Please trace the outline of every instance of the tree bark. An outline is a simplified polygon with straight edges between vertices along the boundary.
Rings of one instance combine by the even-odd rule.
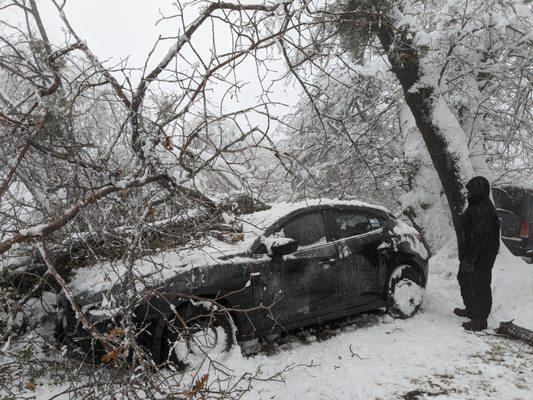
[[[382,46],[387,55],[394,73],[398,79],[403,89],[405,99],[415,119],[416,124],[421,134],[443,187],[451,212],[453,223],[460,244],[461,220],[460,215],[465,205],[465,199],[462,192],[463,182],[461,167],[457,155],[450,153],[449,145],[443,133],[433,120],[433,111],[437,95],[433,86],[425,85],[415,88],[414,85],[419,83],[423,73],[421,69],[421,58],[420,49],[414,44],[411,38],[416,35],[406,30],[399,31],[394,28],[392,19],[383,18],[375,29]]]
[[[496,333],[509,337],[522,340],[531,345],[533,345],[533,331],[519,326],[514,324],[512,320],[507,322],[501,322],[499,326],[496,330]]]

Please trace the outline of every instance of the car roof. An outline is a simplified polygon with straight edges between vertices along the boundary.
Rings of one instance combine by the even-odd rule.
[[[318,210],[332,209],[370,212],[384,217],[392,215],[388,209],[382,206],[355,200],[321,199],[307,199],[307,200],[291,203],[286,202],[274,203],[270,209],[250,214],[242,215],[238,218],[251,230],[255,230],[260,235],[274,226],[278,226],[298,214]]]

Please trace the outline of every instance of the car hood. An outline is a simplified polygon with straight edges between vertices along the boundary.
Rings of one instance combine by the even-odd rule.
[[[186,248],[175,249],[170,251],[163,251],[156,254],[144,256],[129,264],[121,260],[103,262],[76,270],[69,284],[79,303],[84,304],[101,301],[104,294],[112,294],[124,288],[124,283],[130,270],[134,276],[137,290],[141,291],[149,287],[157,287],[170,280],[175,279],[181,275],[185,277],[198,276],[208,269],[215,268],[227,268],[255,260],[246,249],[249,243],[229,244],[213,238],[208,238],[200,243],[196,243]]]

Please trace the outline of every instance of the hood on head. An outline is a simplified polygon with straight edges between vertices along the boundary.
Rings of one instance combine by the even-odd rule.
[[[469,181],[466,185],[466,189],[468,190],[468,199],[479,200],[489,198],[490,194],[490,183],[485,177],[481,176],[476,176]]]

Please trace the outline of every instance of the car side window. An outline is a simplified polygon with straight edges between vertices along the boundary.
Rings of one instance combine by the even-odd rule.
[[[334,211],[333,214],[334,221],[338,235],[338,239],[341,239],[359,235],[373,231],[381,228],[381,224],[378,218],[373,216],[362,213],[346,212]]]
[[[293,219],[284,225],[282,229],[275,233],[275,235],[281,236],[293,239],[297,241],[300,247],[314,245],[323,244],[327,242],[326,237],[326,230],[322,216],[320,212],[316,212],[312,213],[308,213]]]

